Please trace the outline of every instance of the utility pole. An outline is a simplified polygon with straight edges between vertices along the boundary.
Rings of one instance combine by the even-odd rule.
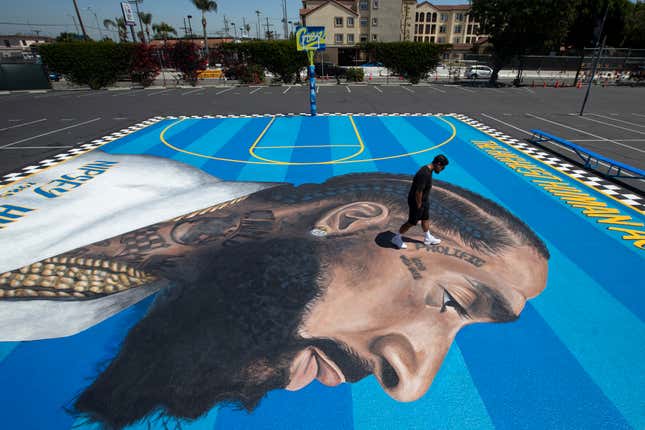
[[[146,43],[145,36],[144,28],[142,23],[140,11],[139,6],[139,1],[137,0],[133,0],[135,1],[130,0],[130,3],[134,2],[136,7],[137,15],[139,21],[141,34],[141,38],[143,43]]]
[[[190,36],[191,40],[194,36],[193,35],[192,25],[191,23],[192,15],[188,15],[187,17],[188,19],[188,23]]]
[[[597,69],[597,65],[600,59],[600,57],[604,48],[604,40],[606,39],[606,35],[603,40],[602,45],[594,62],[592,68],[591,78],[590,78],[584,100],[580,111],[579,116],[583,116],[584,111],[590,92],[593,82],[595,74]],[[595,49],[599,48],[609,8],[609,1],[607,3],[605,11],[604,16],[601,23],[600,29],[597,40],[596,39]]]
[[[286,0],[282,0],[283,16],[282,22],[283,24],[284,40],[288,39],[288,30],[289,32],[288,24],[287,7]]]
[[[187,40],[188,36],[188,29],[186,21],[186,17],[184,17],[183,20],[184,24],[183,29],[184,27],[184,36]]]
[[[254,12],[256,13],[258,22],[257,23],[257,35],[258,39],[261,39],[261,26],[260,17],[261,13],[258,9]]]
[[[266,38],[268,39],[272,39],[272,35],[270,31],[270,27],[271,27],[274,25],[269,23],[269,19],[270,18],[266,17]]]
[[[235,23],[231,23],[231,26],[233,27],[234,33],[234,37],[236,41],[237,39],[237,30],[236,25]]]
[[[70,14],[66,14],[72,18],[74,25],[76,34],[79,34],[79,31],[78,24],[77,24],[75,16]]]
[[[246,31],[246,22],[245,17],[242,17],[243,23],[242,29],[241,32],[241,38],[244,38],[244,34]],[[248,33],[246,36],[248,37]]]
[[[225,15],[224,18],[224,30],[227,37],[230,37],[229,24],[228,20]]]
[[[89,39],[86,32],[81,16],[80,12],[78,7],[77,0],[73,0],[73,2],[75,9],[80,25],[83,35],[84,39]]]

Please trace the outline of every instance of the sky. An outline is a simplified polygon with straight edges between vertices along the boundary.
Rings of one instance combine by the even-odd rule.
[[[76,32],[72,17],[75,13],[72,0],[2,0],[2,13],[0,17],[0,35],[19,34],[35,34],[55,36],[64,31]],[[207,30],[210,36],[216,36],[224,27],[224,16],[239,30],[242,26],[244,18],[252,27],[251,36],[256,36],[257,19],[256,10],[261,11],[261,19],[264,27],[268,16],[272,29],[282,34],[282,0],[217,0],[218,12],[207,14]],[[184,33],[184,25],[183,18],[188,15],[193,15],[192,24],[193,32],[202,34],[200,12],[195,8],[190,0],[144,0],[140,5],[140,10],[153,14],[153,23],[166,22],[173,26],[181,37]],[[89,37],[98,38],[102,35],[117,36],[104,28],[102,24],[104,19],[113,19],[121,15],[120,0],[77,0]],[[287,0],[288,20],[297,21],[300,8],[302,4],[302,0]],[[452,4],[467,3],[467,0],[437,0],[433,4]],[[232,25],[229,33],[234,34]]]

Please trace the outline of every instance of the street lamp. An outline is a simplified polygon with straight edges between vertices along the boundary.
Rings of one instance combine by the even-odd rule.
[[[192,15],[188,15],[187,18],[188,18],[188,22],[190,37],[192,40],[193,36],[192,25],[191,23]]]
[[[237,33],[236,24],[232,22],[231,25],[233,27],[234,31],[235,40],[237,40]]]

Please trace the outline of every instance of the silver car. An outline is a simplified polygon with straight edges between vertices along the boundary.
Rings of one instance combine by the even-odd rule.
[[[469,79],[480,79],[478,78],[489,79],[493,72],[492,68],[484,65],[474,65],[467,68],[465,73],[465,77]]]

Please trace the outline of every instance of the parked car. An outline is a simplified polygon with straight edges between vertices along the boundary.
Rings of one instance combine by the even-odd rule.
[[[489,79],[494,71],[489,66],[481,65],[474,65],[467,68],[465,73],[465,77],[469,79],[478,79],[480,78],[485,79]]]

